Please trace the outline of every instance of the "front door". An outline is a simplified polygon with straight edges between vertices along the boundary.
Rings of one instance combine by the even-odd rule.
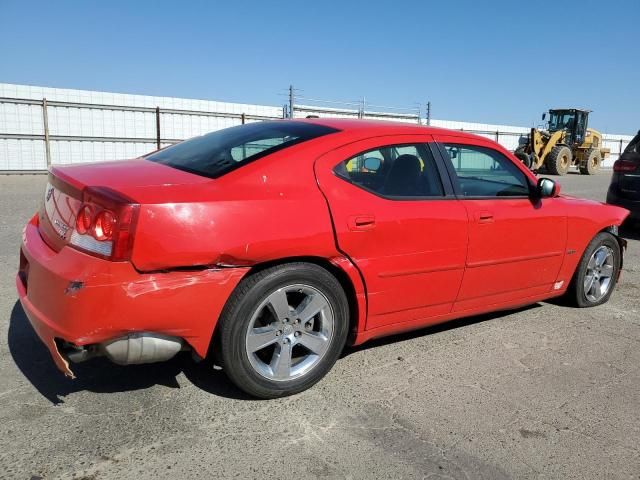
[[[533,183],[519,166],[491,143],[462,137],[440,135],[435,138],[441,146],[441,151],[449,165],[454,186],[469,214],[469,246],[464,277],[454,311],[462,311],[528,297],[549,291],[553,288],[563,260],[567,237],[566,213],[561,201],[553,198],[533,199],[529,193]]]
[[[461,283],[466,257],[468,220],[465,207],[455,197],[448,182],[443,186],[441,176],[445,167],[437,167],[430,135],[402,135],[372,138],[346,145],[324,155],[317,160],[315,168],[320,187],[328,201],[335,229],[338,248],[352,259],[362,274],[366,285],[368,304],[367,329],[409,321],[429,323],[428,319],[451,311]]]

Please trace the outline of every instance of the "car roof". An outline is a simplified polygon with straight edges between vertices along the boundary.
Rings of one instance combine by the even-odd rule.
[[[370,132],[373,134],[446,134],[474,138],[481,138],[487,140],[483,137],[462,131],[402,122],[364,119],[330,118],[308,118],[292,120],[303,122],[316,124],[330,127],[341,131]]]

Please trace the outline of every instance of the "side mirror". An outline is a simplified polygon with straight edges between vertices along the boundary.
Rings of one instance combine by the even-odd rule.
[[[540,178],[537,184],[536,189],[536,196],[539,198],[550,198],[557,197],[560,192],[560,184],[551,179],[547,178]]]
[[[542,120],[543,122],[546,118],[546,113],[543,113],[542,116]]]
[[[378,158],[372,157],[368,157],[364,159],[364,168],[370,171],[375,172],[380,169],[382,163],[380,159]]]

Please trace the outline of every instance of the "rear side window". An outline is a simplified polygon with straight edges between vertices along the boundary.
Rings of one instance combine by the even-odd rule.
[[[366,190],[384,197],[440,197],[444,195],[443,187],[430,149],[424,143],[414,145],[392,145],[381,147],[363,152],[342,162],[335,168],[335,172],[346,180]]]
[[[159,151],[148,155],[146,159],[199,175],[215,178],[252,161],[293,145],[337,131],[330,127],[308,123],[287,121],[269,121],[254,123],[228,128],[190,139]]]
[[[525,175],[515,166],[511,160],[496,150],[479,146],[460,144],[447,143],[443,145],[447,155],[445,160],[451,162],[456,174],[459,188],[463,196],[470,197],[502,197],[529,196],[529,185]]]

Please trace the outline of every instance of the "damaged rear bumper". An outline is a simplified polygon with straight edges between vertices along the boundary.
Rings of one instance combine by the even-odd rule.
[[[128,262],[112,262],[87,255],[67,246],[57,253],[44,243],[34,223],[28,223],[23,233],[20,271],[16,277],[16,285],[21,304],[36,333],[49,350],[57,367],[68,376],[73,377],[67,356],[68,350],[62,347],[69,344],[99,351],[120,363],[142,363],[155,359],[165,359],[180,343],[180,349],[187,345],[201,357],[206,356],[211,338],[220,313],[230,294],[248,270],[247,268],[221,268],[192,271],[176,271],[157,273],[140,273]]]

